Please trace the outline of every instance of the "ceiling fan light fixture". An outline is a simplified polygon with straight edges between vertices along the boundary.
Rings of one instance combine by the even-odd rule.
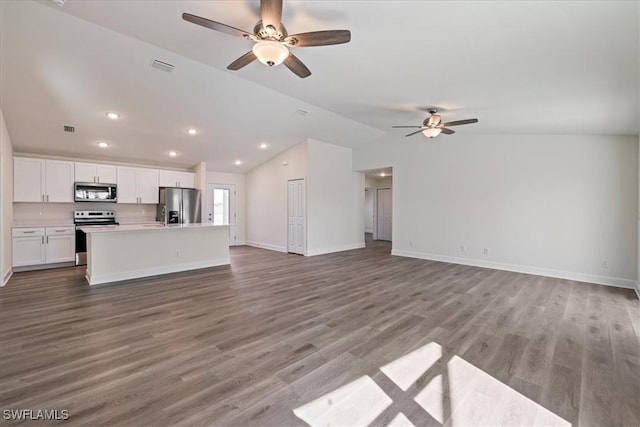
[[[289,55],[289,50],[282,44],[275,41],[263,40],[258,42],[253,46],[252,51],[261,63],[270,66],[276,66],[282,63]]]
[[[422,132],[425,136],[429,138],[433,138],[437,136],[441,133],[441,129],[440,128],[432,127],[433,128],[428,128],[426,129]]]

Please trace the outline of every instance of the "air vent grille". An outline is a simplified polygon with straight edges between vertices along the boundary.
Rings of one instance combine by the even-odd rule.
[[[65,132],[74,133],[75,131],[75,127],[73,126],[67,125],[63,125],[63,128]]]
[[[174,68],[174,65],[155,59],[152,62],[152,67],[153,67],[166,72],[172,72]]]

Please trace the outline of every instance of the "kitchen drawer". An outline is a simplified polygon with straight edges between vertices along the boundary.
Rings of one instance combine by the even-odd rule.
[[[44,236],[45,234],[45,227],[21,227],[19,228],[12,228],[12,237],[23,237]]]
[[[47,236],[58,235],[71,235],[75,234],[75,227],[46,227],[46,234]]]

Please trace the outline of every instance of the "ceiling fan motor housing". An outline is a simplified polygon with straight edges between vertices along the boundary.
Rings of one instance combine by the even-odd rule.
[[[266,40],[283,41],[288,35],[287,31],[284,25],[281,23],[277,29],[272,26],[264,26],[262,20],[259,20],[254,27],[254,33],[259,39]]]

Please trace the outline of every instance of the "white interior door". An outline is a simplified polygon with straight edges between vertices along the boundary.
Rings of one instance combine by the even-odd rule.
[[[208,184],[207,189],[207,221],[217,225],[229,225],[229,237],[230,245],[237,245],[237,229],[236,194],[235,185],[231,184]]]
[[[304,255],[306,244],[306,214],[305,179],[299,179],[297,180],[290,180],[288,183],[288,237],[287,252]]]
[[[365,188],[365,233],[373,233],[374,231],[375,206],[374,205],[375,197],[375,193],[376,189],[372,188]]]
[[[377,194],[377,221],[378,219],[377,236],[377,240],[385,240],[392,241],[392,189],[378,189]]]

